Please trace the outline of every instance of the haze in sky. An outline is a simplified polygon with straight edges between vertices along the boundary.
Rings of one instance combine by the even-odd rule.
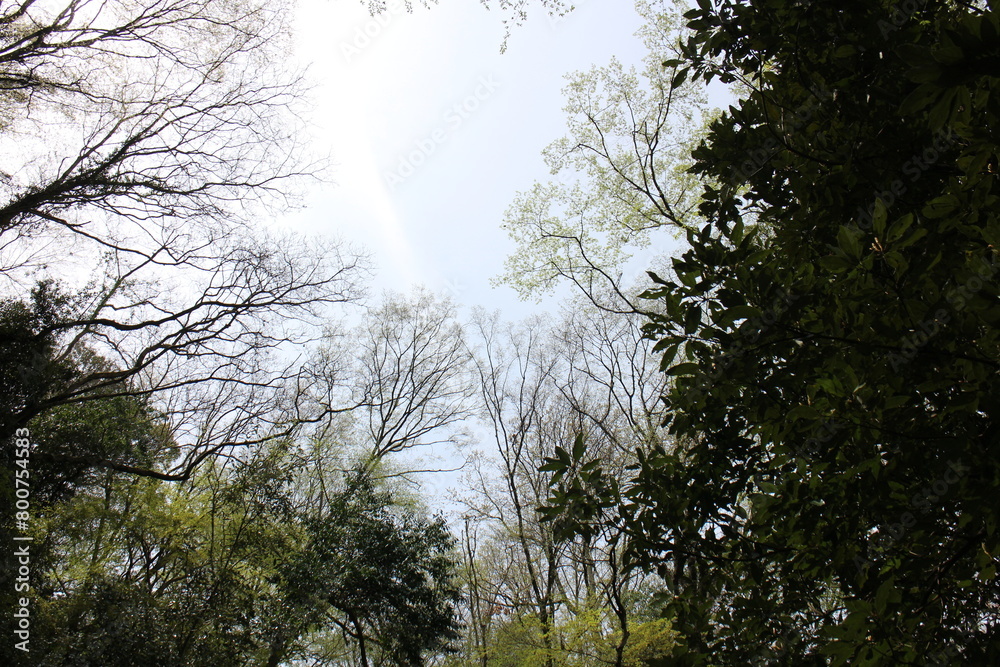
[[[512,246],[499,222],[517,192],[550,177],[539,151],[565,133],[562,91],[567,73],[605,64],[613,55],[626,64],[639,64],[644,49],[634,34],[642,22],[630,3],[582,2],[566,17],[551,17],[536,5],[523,26],[513,28],[503,55],[504,15],[472,0],[444,0],[429,8],[417,6],[408,14],[400,2],[390,2],[386,13],[372,18],[360,0],[303,0],[297,14],[296,52],[315,84],[310,120],[315,124],[315,149],[333,155],[335,183],[310,192],[305,210],[293,214],[286,223],[303,232],[337,234],[367,247],[377,267],[376,288],[406,291],[416,283],[451,296],[460,303],[501,309],[514,319],[538,307],[519,302],[511,289],[490,287],[490,279],[500,273]]]

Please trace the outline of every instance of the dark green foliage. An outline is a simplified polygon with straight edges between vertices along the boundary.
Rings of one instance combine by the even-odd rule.
[[[22,427],[36,414],[51,389],[69,381],[74,376],[71,364],[53,357],[57,339],[53,326],[62,319],[69,299],[51,281],[37,284],[27,301],[7,299],[0,302],[0,397],[0,439],[7,440],[17,427]]]
[[[67,599],[49,602],[38,615],[32,644],[33,664],[43,667],[48,665],[77,666],[128,667],[142,665],[198,665],[208,667],[234,667],[247,664],[247,657],[255,646],[246,630],[239,625],[240,618],[226,614],[229,605],[211,598],[231,593],[222,581],[213,581],[211,586],[187,589],[187,595],[171,596],[153,595],[140,584],[107,578],[91,581],[86,589]],[[196,629],[202,624],[208,627],[202,633]]]
[[[0,404],[0,438],[8,439],[17,428],[29,427],[33,446],[31,452],[32,499],[36,505],[46,505],[72,494],[75,485],[85,483],[109,464],[145,469],[157,463],[170,465],[177,454],[177,448],[162,417],[152,408],[147,394],[132,386],[130,382],[106,382],[98,389],[94,389],[80,378],[115,370],[111,364],[84,345],[76,344],[72,352],[58,352],[59,336],[55,333],[71,308],[73,299],[50,280],[37,283],[28,302],[14,300],[0,301],[0,391],[5,399]],[[13,449],[4,447],[3,459],[9,466]]]
[[[689,237],[690,248],[645,296],[660,303],[667,315],[652,315],[647,329],[676,383],[666,398],[676,448],[648,451],[624,488],[583,484],[556,505],[577,508],[576,529],[596,520],[621,521],[634,533],[633,564],[660,571],[672,581],[671,612],[688,647],[687,664],[987,665],[1000,663],[1000,536],[997,531],[1000,490],[1000,208],[997,159],[1000,136],[1000,17],[980,4],[938,1],[880,2],[701,1],[688,15],[694,33],[683,49],[689,76],[749,82],[752,91],[719,119],[693,157],[705,185],[701,212],[709,224]]]
[[[368,656],[378,652],[390,665],[423,665],[426,654],[446,650],[450,641],[459,637],[455,608],[460,596],[453,559],[454,541],[441,516],[431,520],[420,518],[393,504],[391,494],[375,489],[370,479],[358,474],[332,500],[328,511],[307,521],[308,545],[282,569],[282,577],[292,599],[339,618],[338,624],[364,648]]]
[[[10,548],[2,560],[3,608],[13,610],[20,595],[31,599],[31,653],[25,656],[8,642],[0,652],[0,663],[41,665],[206,665],[280,664],[330,645],[337,660],[350,660],[362,647],[376,664],[421,665],[430,654],[445,651],[458,632],[455,609],[458,597],[450,535],[442,519],[426,520],[362,477],[345,480],[346,490],[329,498],[322,513],[296,494],[291,440],[276,439],[222,470],[212,460],[189,482],[165,481],[154,472],[175,465],[180,454],[171,426],[146,393],[125,382],[105,382],[95,389],[80,379],[115,370],[82,344],[71,354],[57,355],[58,338],[53,332],[71,303],[48,282],[35,289],[29,302],[5,301],[0,312],[0,349],[3,353],[4,429],[26,428],[30,435],[30,592],[15,593],[13,579],[18,564]],[[12,545],[14,446],[3,447],[3,537]],[[10,613],[2,624],[13,637]]]
[[[31,431],[38,444],[32,452],[33,497],[39,507],[69,497],[77,486],[92,484],[105,475],[105,468],[95,467],[96,462],[109,461],[142,468],[151,468],[157,463],[171,463],[177,451],[168,427],[150,407],[145,399],[131,396],[99,397],[85,402],[52,408],[31,422]]]

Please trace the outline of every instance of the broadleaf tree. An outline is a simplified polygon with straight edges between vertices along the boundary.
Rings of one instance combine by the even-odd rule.
[[[705,141],[692,152],[706,225],[687,234],[688,248],[644,295],[664,309],[645,325],[673,382],[665,398],[672,445],[643,451],[635,474],[618,487],[589,488],[585,498],[557,497],[556,508],[579,510],[564,524],[571,532],[601,521],[629,527],[632,565],[660,571],[671,583],[668,611],[685,647],[682,664],[893,665],[993,664],[1000,660],[1000,538],[997,531],[1000,337],[997,249],[1000,205],[996,192],[1000,19],[992,2],[811,2],[702,0],[686,14],[690,31],[679,57],[664,63],[700,81],[719,79],[746,91],[712,126]]]
[[[619,312],[636,312],[643,309],[631,293],[630,277],[623,273],[636,253],[648,258],[654,241],[660,243],[689,229],[698,221],[696,179],[685,171],[691,152],[710,115],[703,89],[677,80],[678,68],[663,68],[662,61],[677,55],[677,3],[638,1],[635,7],[646,23],[638,34],[646,49],[642,68],[627,67],[615,60],[606,65],[568,75],[565,91],[568,134],[550,144],[542,154],[554,178],[518,194],[504,216],[503,226],[517,246],[499,280],[515,288],[523,299],[536,297],[567,280],[599,307]]]

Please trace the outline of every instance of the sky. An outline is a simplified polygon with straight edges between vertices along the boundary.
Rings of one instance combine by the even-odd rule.
[[[314,84],[310,121],[314,124],[314,150],[330,153],[335,163],[333,183],[309,192],[304,209],[289,216],[285,224],[299,232],[337,235],[366,247],[376,266],[375,290],[407,291],[415,284],[448,295],[462,305],[500,309],[513,320],[537,310],[538,304],[520,302],[511,288],[490,286],[513,247],[499,223],[516,193],[550,177],[540,150],[565,133],[562,90],[566,73],[605,64],[613,55],[626,64],[639,64],[644,49],[634,34],[642,21],[629,3],[582,0],[567,17],[552,17],[533,3],[526,23],[512,27],[505,54],[501,52],[505,31],[502,12],[486,10],[477,0],[443,0],[428,8],[417,6],[408,14],[400,2],[390,0],[386,13],[372,18],[361,0],[300,0],[295,30],[296,55]]]
[[[294,38],[296,55],[314,85],[312,96],[313,150],[331,155],[336,165],[331,184],[311,190],[302,209],[283,221],[290,228],[304,233],[331,235],[365,246],[374,261],[373,298],[382,290],[407,291],[417,284],[454,299],[465,316],[472,306],[501,311],[507,322],[558,308],[569,287],[540,302],[521,302],[511,287],[491,285],[514,246],[501,226],[503,215],[517,193],[551,177],[540,151],[567,132],[563,94],[566,74],[607,64],[613,56],[626,65],[640,65],[646,49],[635,35],[642,22],[631,3],[582,0],[566,17],[550,17],[534,2],[523,26],[512,26],[505,53],[500,53],[506,31],[501,11],[488,11],[476,0],[443,0],[428,8],[416,6],[411,14],[393,0],[385,14],[372,18],[362,0],[300,0]],[[461,472],[417,475],[422,494],[438,508],[457,512],[450,489],[462,491]],[[464,456],[449,448],[417,448],[396,462],[407,469],[460,467]],[[489,433],[469,422],[478,449],[491,449]]]

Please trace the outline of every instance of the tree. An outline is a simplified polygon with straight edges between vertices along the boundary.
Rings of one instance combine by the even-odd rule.
[[[556,616],[562,606],[559,593],[562,565],[566,556],[567,545],[554,539],[552,533],[536,522],[534,509],[540,502],[547,487],[547,474],[537,471],[537,460],[573,428],[558,413],[555,390],[550,381],[560,359],[546,339],[541,321],[529,324],[519,331],[513,327],[503,327],[496,316],[490,317],[481,313],[474,324],[482,341],[482,353],[476,361],[484,419],[493,432],[498,454],[498,479],[487,485],[483,471],[477,470],[480,499],[472,504],[470,516],[478,521],[490,519],[498,523],[501,535],[508,538],[499,545],[510,564],[510,575],[491,585],[499,588],[499,594],[516,621],[531,619],[531,628],[525,641],[536,644],[538,662],[552,667]],[[489,636],[482,636],[479,652],[490,652]],[[481,627],[488,619],[478,618],[473,622]],[[481,591],[471,591],[472,595],[482,597]]]
[[[34,413],[48,394],[71,379],[76,373],[72,363],[65,360],[61,362],[56,352],[57,340],[50,327],[65,316],[66,298],[49,282],[42,282],[31,291],[29,300],[7,299],[0,301],[0,350],[2,366],[0,381],[5,399],[0,408],[0,421],[6,434],[10,425],[16,423],[18,416],[26,412]]]
[[[741,83],[747,95],[712,125],[707,139],[692,154],[702,184],[700,213],[709,223],[688,235],[689,250],[673,262],[674,276],[659,277],[646,295],[665,309],[646,324],[674,384],[665,398],[674,446],[644,451],[634,477],[621,486],[605,485],[555,504],[579,509],[578,528],[593,520],[625,525],[632,538],[631,563],[663,572],[672,583],[671,615],[686,645],[685,664],[992,664],[1000,657],[997,516],[997,396],[998,338],[996,139],[998,103],[995,91],[1000,25],[992,3],[933,0],[917,3],[748,2],[717,0],[688,11],[690,33],[679,58],[667,62],[684,76]]]
[[[400,475],[390,456],[417,445],[449,439],[437,434],[462,418],[469,392],[464,366],[469,358],[451,304],[421,291],[411,299],[389,296],[356,327],[328,338],[328,344],[304,365],[291,388],[302,416],[318,415],[315,429],[294,428],[294,436],[282,437],[272,424],[247,422],[262,433],[261,442],[219,450],[192,467],[186,477],[158,473],[184,454],[170,398],[108,384],[80,400],[53,406],[31,420],[31,495],[33,659],[47,665],[75,660],[112,665],[154,660],[168,664],[281,664],[307,658],[335,664],[417,664],[446,651],[457,633],[453,541],[445,523],[394,493],[385,479]],[[45,388],[44,378],[64,383],[89,369],[106,370],[112,365],[84,348],[63,364],[53,362],[50,338],[35,334],[68,299],[42,285],[29,303],[8,302],[1,322],[17,344],[4,349],[15,369],[25,348],[48,361],[25,388]],[[209,425],[244,408],[245,393],[223,392],[188,417]],[[355,346],[345,352],[336,345],[347,337]],[[12,372],[11,387],[25,378]],[[10,602],[12,581],[3,598]]]
[[[301,535],[287,488],[290,471],[287,446],[228,467],[211,461],[188,483],[180,484],[104,470],[78,486],[75,496],[34,510],[32,564],[33,613],[30,657],[36,665],[90,664],[125,665],[154,661],[169,665],[247,664],[261,648],[262,627],[268,623],[274,566],[300,543]],[[62,409],[63,418],[105,404],[93,402]],[[62,424],[35,425],[46,438]]]
[[[654,635],[661,654],[669,654],[674,642],[668,622],[642,616],[657,604],[635,594],[644,586],[655,588],[656,577],[623,570],[621,559],[627,537],[613,526],[602,527],[573,539],[542,519],[537,510],[558,478],[541,461],[570,456],[562,447],[578,433],[585,433],[610,476],[623,475],[635,445],[647,446],[660,435],[655,359],[643,349],[638,318],[601,311],[580,298],[557,324],[541,319],[505,326],[496,315],[477,314],[473,321],[476,367],[481,395],[481,417],[492,434],[496,450],[476,457],[469,475],[470,494],[465,497],[462,536],[467,594],[466,623],[470,633],[459,665],[632,665]]]
[[[280,567],[281,584],[291,602],[305,606],[312,614],[306,617],[311,624],[334,624],[343,635],[346,644],[356,647],[358,664],[365,667],[371,664],[424,665],[426,656],[446,650],[450,641],[458,637],[454,607],[459,597],[452,557],[454,542],[441,516],[428,521],[394,507],[391,495],[376,489],[364,472],[347,479],[345,487],[335,496],[323,514],[306,519],[307,545]],[[281,654],[272,652],[269,664],[279,665]]]
[[[704,121],[704,92],[695,85],[670,85],[676,69],[663,69],[661,61],[675,54],[678,29],[676,16],[661,3],[639,2],[635,6],[648,23],[639,34],[648,51],[641,73],[618,62],[568,76],[567,97],[568,135],[548,146],[543,154],[553,174],[563,177],[519,194],[506,213],[503,225],[518,247],[508,259],[502,281],[516,288],[523,299],[552,289],[561,279],[570,282],[595,304],[617,312],[640,312],[642,308],[621,273],[634,252],[649,247],[659,231],[684,232],[697,222],[697,179],[684,171]]]
[[[466,439],[460,424],[470,415],[473,390],[469,373],[470,357],[454,303],[418,287],[410,296],[386,293],[380,303],[368,308],[357,325],[327,324],[321,345],[305,368],[303,405],[314,405],[310,412],[325,417],[318,420],[312,436],[319,441],[335,437],[341,445],[351,445],[356,455],[373,468],[394,455],[417,448],[430,448],[445,444],[461,445]]]
[[[472,393],[467,374],[469,359],[461,326],[456,320],[455,306],[449,301],[435,299],[429,292],[419,290],[409,299],[387,296],[381,307],[371,312],[353,343],[361,349],[357,380],[367,417],[366,440],[371,443],[372,457],[377,458],[419,445],[442,444],[427,437],[459,422],[469,414],[469,399]]]
[[[321,659],[330,664],[420,665],[428,655],[444,651],[456,632],[454,608],[459,590],[454,582],[453,541],[442,519],[425,517],[376,485],[365,472],[341,477],[320,506],[317,496],[299,493],[311,459],[287,438],[239,458],[209,460],[188,482],[179,483],[105,470],[77,483],[75,495],[34,511],[31,585],[36,596],[32,617],[32,665],[86,664],[125,665],[154,661],[167,665],[276,665],[299,659]],[[70,406],[61,414],[99,428],[101,419],[79,414],[105,404],[96,402]],[[36,424],[39,433],[53,440],[65,423]]]
[[[110,394],[157,396],[179,430],[189,430],[184,455],[165,469],[131,471],[183,480],[208,456],[230,446],[269,437],[265,423],[282,433],[299,415],[290,387],[299,373],[298,364],[278,364],[273,351],[290,340],[302,342],[330,304],[356,300],[364,261],[341,242],[307,242],[254,229],[256,220],[283,208],[295,182],[319,168],[304,155],[293,109],[301,88],[299,77],[274,66],[283,47],[284,7],[267,4],[169,0],[65,1],[61,3],[9,2],[0,14],[0,103],[5,113],[1,134],[4,176],[0,181],[0,249],[4,299],[13,304],[31,289],[51,295],[45,319],[12,336],[45,344],[10,371],[24,383],[14,392],[24,397],[0,423],[0,438],[54,407]],[[31,387],[39,371],[69,365],[76,370],[58,382]],[[237,396],[225,414],[211,410],[220,395]],[[77,361],[95,353],[105,361],[97,368]],[[116,466],[114,459],[94,459],[93,465]]]

